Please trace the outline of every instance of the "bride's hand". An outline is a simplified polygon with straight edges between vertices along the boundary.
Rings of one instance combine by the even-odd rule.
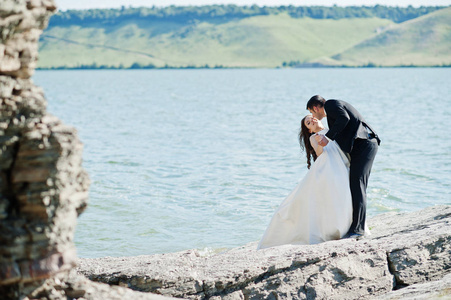
[[[319,145],[323,147],[327,145],[328,143],[328,142],[327,138],[323,135],[317,135],[319,134],[315,135],[315,138]]]
[[[320,142],[322,138],[321,139],[321,135],[318,134],[314,134],[314,136],[315,140],[319,143]]]

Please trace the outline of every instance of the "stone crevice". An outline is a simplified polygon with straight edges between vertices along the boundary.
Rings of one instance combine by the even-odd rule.
[[[216,292],[212,293],[211,294],[205,281],[203,282],[202,287],[203,287],[202,291],[194,295],[197,296],[204,294],[209,297],[214,297],[216,296],[223,297],[229,294],[231,294],[237,291],[244,290],[251,284],[258,284],[267,281],[271,281],[272,278],[276,278],[275,276],[281,273],[284,273],[288,271],[292,271],[302,267],[299,265],[295,267],[293,262],[293,265],[289,267],[285,268],[277,269],[272,269],[257,276],[245,279],[244,281],[238,282],[236,284],[232,284],[225,286],[219,285],[215,285],[215,287],[220,289]]]
[[[386,252],[387,262],[387,266],[389,271],[392,276],[393,274],[393,290],[397,290],[403,288],[407,286],[401,281],[393,263],[390,258],[390,252],[388,251]]]

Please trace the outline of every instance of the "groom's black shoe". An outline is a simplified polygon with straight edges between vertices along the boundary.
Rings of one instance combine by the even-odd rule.
[[[343,235],[343,239],[353,239],[360,240],[364,238],[364,234],[361,234],[352,232],[348,232],[344,237]]]

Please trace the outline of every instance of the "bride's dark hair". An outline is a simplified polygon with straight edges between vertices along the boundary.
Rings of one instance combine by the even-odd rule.
[[[301,129],[299,133],[299,141],[301,148],[301,149],[305,150],[307,158],[307,166],[309,170],[311,166],[311,160],[312,156],[314,162],[317,158],[317,155],[310,142],[310,136],[312,135],[309,131],[305,124],[305,120],[306,116],[302,119],[301,124]]]

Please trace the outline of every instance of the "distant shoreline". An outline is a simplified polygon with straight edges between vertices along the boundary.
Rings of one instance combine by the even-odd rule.
[[[40,71],[63,70],[166,70],[173,69],[177,70],[210,69],[314,69],[329,68],[342,69],[346,68],[350,69],[352,68],[356,69],[395,68],[450,68],[451,64],[447,65],[434,65],[430,66],[410,65],[381,66],[368,65],[360,66],[329,66],[325,65],[317,66],[313,66],[285,67],[227,67],[223,66],[207,67],[195,67],[193,66],[179,67],[127,67],[129,68],[123,67],[55,67],[45,68],[39,67],[35,69]]]

